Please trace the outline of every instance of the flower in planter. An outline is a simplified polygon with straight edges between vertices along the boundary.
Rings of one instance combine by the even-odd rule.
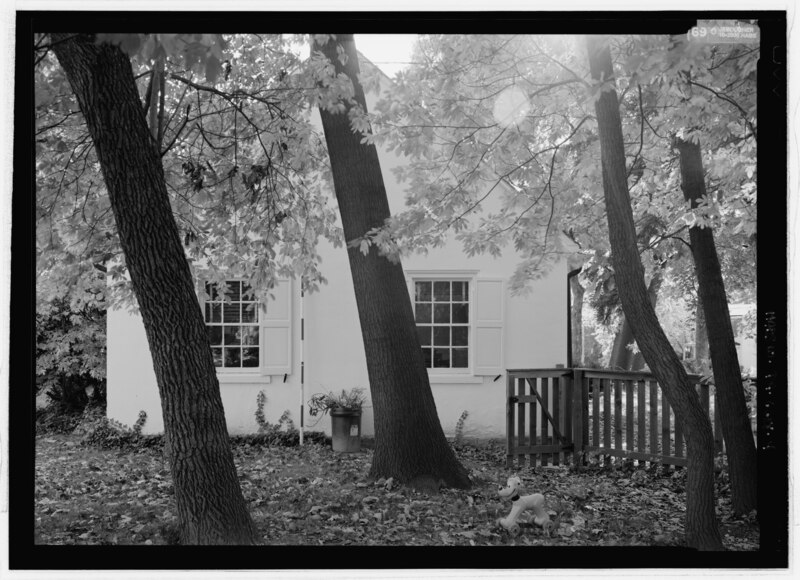
[[[354,388],[348,391],[342,390],[341,394],[335,394],[332,392],[314,394],[308,402],[309,412],[310,416],[323,415],[329,411],[338,409],[349,410],[360,410],[366,401],[366,396],[363,388]]]

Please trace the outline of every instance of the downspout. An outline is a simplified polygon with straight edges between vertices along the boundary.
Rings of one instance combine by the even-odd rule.
[[[304,280],[301,275],[300,317],[300,388],[300,417],[299,440],[301,447],[304,443],[304,286]]]
[[[571,279],[582,271],[582,267],[578,267],[578,268],[568,272],[567,279],[567,356],[567,368],[573,368],[572,328],[572,318],[571,314],[572,306],[571,283]]]

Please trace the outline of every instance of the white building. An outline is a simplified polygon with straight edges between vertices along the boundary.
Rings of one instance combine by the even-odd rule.
[[[548,368],[567,364],[568,341],[567,265],[565,260],[532,285],[525,296],[512,296],[507,282],[521,258],[510,248],[500,259],[489,256],[466,257],[458,243],[402,260],[429,367],[431,386],[444,431],[451,436],[463,411],[469,411],[462,433],[468,437],[505,437],[505,368]],[[269,303],[204,304],[208,322],[212,325],[222,398],[231,434],[253,433],[258,427],[254,416],[258,392],[263,391],[267,398],[264,412],[267,420],[274,423],[287,409],[295,425],[300,425],[300,408],[315,393],[369,386],[364,351],[346,249],[323,242],[319,252],[328,284],[301,299],[299,281],[281,279]],[[107,416],[131,426],[142,409],[148,414],[143,433],[157,433],[163,430],[160,400],[141,317],[123,309],[108,309]],[[379,157],[392,213],[404,208],[403,189],[395,180],[391,169],[402,162],[398,157],[379,148]],[[305,428],[330,433],[330,419],[304,416]],[[362,434],[369,436],[374,433],[372,408],[367,405],[362,416]],[[305,337],[301,343],[301,312],[304,319]],[[301,363],[304,367],[304,384],[301,391]]]

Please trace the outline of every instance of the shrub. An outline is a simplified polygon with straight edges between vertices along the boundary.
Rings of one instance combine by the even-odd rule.
[[[54,406],[48,406],[36,410],[35,421],[35,430],[37,435],[52,434],[69,433],[73,432],[80,423],[83,415],[75,413],[64,413]]]
[[[290,410],[285,410],[280,417],[277,424],[270,423],[265,419],[264,410],[267,399],[265,392],[261,391],[257,394],[255,417],[258,427],[258,431],[256,435],[235,436],[230,439],[236,444],[276,446],[294,446],[299,445],[299,432],[290,416]],[[313,432],[304,434],[304,439],[324,443],[325,439],[324,433]]]
[[[159,448],[163,447],[164,442],[163,435],[142,435],[141,431],[146,421],[147,416],[145,411],[140,411],[138,418],[131,428],[116,420],[102,417],[90,424],[83,427],[85,433],[81,441],[84,445],[107,449],[130,450],[152,447]]]
[[[455,431],[455,444],[460,445],[463,440],[463,432],[464,424],[469,414],[467,410],[464,410],[461,414],[456,424]]]
[[[236,446],[291,447],[299,445],[299,431],[295,429],[290,431],[285,431],[275,430],[253,434],[231,436],[231,445]],[[326,435],[322,432],[312,431],[314,432],[304,432],[304,443],[312,443],[325,444],[327,440]]]
[[[88,403],[105,404],[106,339],[105,334],[106,314],[102,291],[106,282],[100,277],[91,280],[89,289],[85,293],[72,295],[68,289],[52,293],[39,293],[36,314],[36,392],[45,392],[56,411],[73,414],[82,412]],[[87,390],[92,393],[91,402]]]

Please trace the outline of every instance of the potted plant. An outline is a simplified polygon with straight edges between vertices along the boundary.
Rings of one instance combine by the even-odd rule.
[[[308,402],[309,414],[312,416],[323,415],[330,412],[332,421],[332,446],[334,451],[343,452],[360,452],[361,444],[360,430],[361,426],[361,410],[367,399],[363,388],[353,388],[348,391],[343,389],[339,395],[332,392],[314,394]]]

